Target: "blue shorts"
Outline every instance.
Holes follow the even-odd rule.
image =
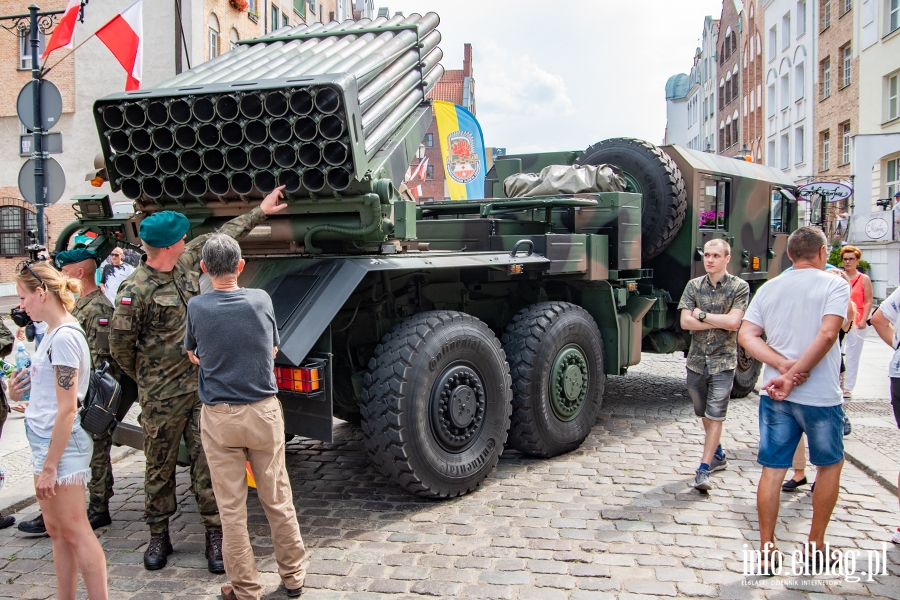
[[[81,426],[77,419],[57,467],[57,485],[85,485],[90,481],[91,475],[90,464],[93,452],[93,442],[89,434]],[[26,421],[25,428],[27,437],[32,453],[33,475],[41,474],[50,444],[50,438],[43,438],[33,432]]]
[[[809,450],[810,463],[817,466],[830,466],[841,462],[844,458],[843,435],[843,421],[844,413],[841,405],[826,407],[816,407],[799,404],[788,401],[775,401],[766,395],[760,395],[759,416],[760,438],[757,462],[764,467],[783,469],[791,468],[794,455],[802,433],[806,433]]]

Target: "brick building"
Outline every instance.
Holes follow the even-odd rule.
[[[421,185],[423,191],[419,197],[419,202],[441,201],[450,197],[444,180],[446,180],[436,122],[433,120],[423,141],[424,158],[413,161],[410,167],[410,172],[414,171],[421,161],[427,159],[426,176],[424,181],[417,179],[409,184],[412,188]],[[463,68],[459,70],[447,70],[428,96],[430,99],[451,102],[467,109],[474,115],[476,110],[473,69],[473,54],[471,44],[464,44]]]
[[[717,154],[733,157],[740,151],[742,138],[740,113],[742,92],[741,85],[741,59],[743,46],[741,39],[741,19],[742,5],[740,0],[724,0],[719,24],[717,57],[718,61],[717,74],[719,80],[717,106],[718,134]]]
[[[745,4],[742,14],[740,87],[741,91],[741,148],[746,147],[755,161],[762,162],[765,142],[764,117],[761,100],[764,72],[764,62],[762,54],[762,35],[765,17],[758,0],[749,0]]]

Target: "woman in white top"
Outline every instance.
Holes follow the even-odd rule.
[[[47,263],[25,264],[17,276],[16,285],[20,301],[19,305],[33,320],[47,322],[48,332],[34,353],[28,374],[17,372],[10,380],[10,397],[20,401],[23,390],[30,386],[30,401],[25,411],[26,433],[31,447],[36,494],[52,544],[59,600],[75,600],[79,569],[90,599],[104,600],[108,597],[105,555],[88,521],[85,498],[85,485],[90,479],[90,461],[93,447],[91,437],[82,429],[77,410],[87,391],[91,363],[88,346],[75,318],[68,312],[74,305],[81,283],[61,273]]]

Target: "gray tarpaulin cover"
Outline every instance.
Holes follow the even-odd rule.
[[[620,192],[625,190],[625,180],[614,167],[608,165],[582,166],[550,165],[541,170],[540,174],[522,173],[507,177],[504,181],[504,190],[507,198],[537,197],[550,195],[607,192]]]

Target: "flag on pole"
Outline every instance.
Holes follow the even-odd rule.
[[[81,6],[81,0],[69,0],[64,12],[56,26],[41,58],[43,61],[54,49],[64,48],[69,49],[73,47],[74,37],[74,31],[76,27]]]
[[[467,110],[450,102],[434,101],[433,108],[438,129],[438,133],[446,177],[446,183],[451,199],[456,200],[484,198],[485,154],[482,131],[476,118]]]
[[[98,30],[96,35],[108,48],[127,72],[126,91],[139,89],[142,76],[142,0],[136,1]]]
[[[417,177],[423,180],[425,179],[425,174],[427,171],[428,158],[426,156],[415,168],[412,172],[409,178],[409,181],[413,181]]]

